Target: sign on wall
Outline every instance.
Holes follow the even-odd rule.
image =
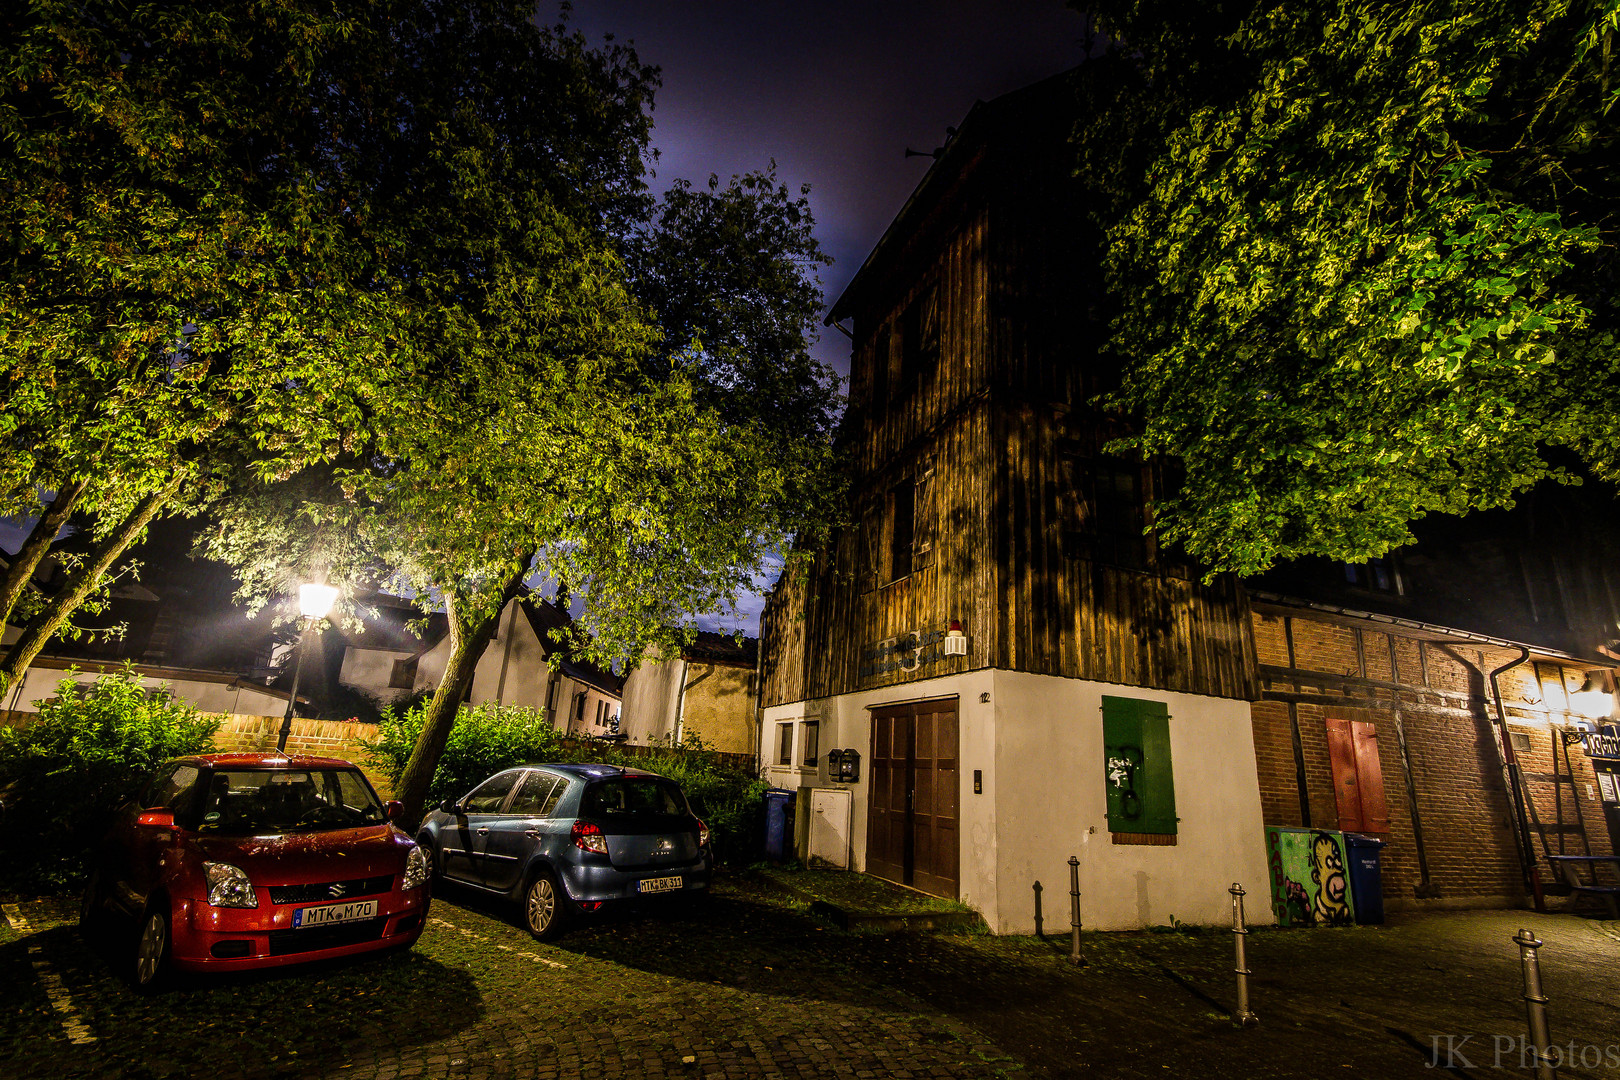
[[[1588,732],[1581,732],[1581,738],[1586,755],[1593,758],[1620,759],[1620,727],[1612,724],[1603,724],[1598,731]]]
[[[908,672],[937,663],[945,658],[942,647],[946,632],[942,629],[907,631],[897,636],[866,644],[862,649],[858,677],[862,679],[875,678],[895,672]]]

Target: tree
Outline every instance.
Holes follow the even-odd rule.
[[[1411,540],[1406,523],[1425,514],[1503,506],[1541,479],[1574,480],[1570,457],[1606,479],[1620,473],[1620,434],[1610,402],[1620,381],[1615,302],[1616,132],[1609,113],[1620,87],[1609,70],[1620,5],[1613,0],[1451,0],[1419,4],[1351,0],[1218,6],[1205,13],[1207,35],[1184,32],[1171,5],[1146,2],[1102,6],[1118,59],[1144,73],[1132,108],[1153,118],[1143,129],[1163,135],[1110,230],[1109,285],[1119,309],[1111,345],[1127,367],[1122,389],[1110,401],[1140,418],[1134,449],[1179,457],[1186,482],[1157,512],[1161,532],[1213,567],[1251,573],[1300,554],[1359,561]],[[1081,155],[1117,162],[1119,154],[1081,134]]]
[[[0,617],[10,617],[64,522],[86,514],[98,542],[63,590],[38,609],[0,671],[0,686],[21,673],[155,515],[198,493],[225,444],[250,446],[265,473],[285,473],[328,456],[370,397],[414,361],[402,329],[410,313],[390,279],[378,273],[376,237],[367,232],[343,168],[343,136],[324,114],[339,85],[333,59],[361,71],[375,54],[383,22],[363,23],[337,5],[320,3],[8,4],[0,21],[0,269],[0,510],[40,518],[0,584]]]

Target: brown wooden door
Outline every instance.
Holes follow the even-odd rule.
[[[932,894],[955,899],[957,895],[959,847],[958,828],[958,712],[956,698],[873,709],[867,841],[867,871],[873,874]]]

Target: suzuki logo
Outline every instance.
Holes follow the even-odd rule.
[[[341,898],[347,891],[346,884],[339,882],[331,885],[328,890],[330,895],[334,898]]]

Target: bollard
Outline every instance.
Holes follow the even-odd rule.
[[[1080,949],[1080,932],[1081,928],[1079,874],[1079,859],[1075,856],[1071,856],[1069,863],[1071,874],[1071,963],[1078,965],[1084,964]]]
[[[1522,928],[1512,939],[1520,948],[1524,987],[1523,998],[1526,1004],[1530,1040],[1535,1057],[1536,1080],[1555,1080],[1556,1073],[1550,1050],[1550,1038],[1546,1007],[1549,999],[1543,994],[1537,951],[1544,943],[1536,938],[1530,930]]]
[[[1246,963],[1245,938],[1249,932],[1245,925],[1242,898],[1246,894],[1240,883],[1234,883],[1229,891],[1233,898],[1233,929],[1235,948],[1235,971],[1237,978],[1237,1009],[1233,1017],[1234,1021],[1244,1028],[1256,1026],[1259,1021],[1258,1016],[1249,1009],[1248,978],[1250,974]]]

